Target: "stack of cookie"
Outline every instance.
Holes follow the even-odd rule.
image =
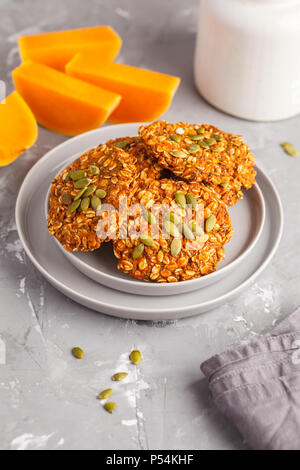
[[[141,126],[137,137],[118,138],[87,152],[55,178],[50,190],[48,224],[49,230],[68,251],[93,251],[100,248],[102,242],[112,241],[119,269],[137,279],[162,283],[188,280],[208,274],[216,270],[219,262],[224,258],[224,246],[230,239],[233,232],[227,206],[235,204],[243,195],[242,188],[249,189],[255,182],[254,157],[241,137],[221,131],[210,125],[193,125],[181,122],[174,124],[163,121],[158,121],[146,126]]]

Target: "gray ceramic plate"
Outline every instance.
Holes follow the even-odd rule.
[[[265,221],[261,235],[253,251],[244,258],[244,262],[239,265],[216,284],[212,284],[200,290],[174,296],[166,296],[160,297],[135,295],[114,290],[99,284],[82,274],[64,257],[54,240],[49,237],[45,220],[44,208],[46,195],[53,175],[59,171],[62,162],[72,158],[72,156],[98,144],[101,140],[101,130],[96,130],[68,141],[50,152],[35,165],[25,178],[18,197],[16,208],[16,221],[19,235],[28,256],[36,267],[53,286],[75,301],[95,310],[111,315],[127,318],[147,320],[158,320],[175,319],[199,314],[217,307],[229,301],[240,293],[258,276],[271,260],[276,251],[281,237],[283,220],[281,204],[277,192],[272,183],[264,172],[259,168],[257,180],[265,202],[266,210]],[[123,136],[134,133],[128,131],[128,126],[120,126],[106,127],[106,138],[113,138],[116,134]]]
[[[225,276],[229,275],[232,269],[236,269],[237,265],[244,260],[255,246],[263,228],[265,213],[265,207],[263,197],[258,185],[245,192],[244,199],[230,209],[230,213],[235,233],[230,242],[225,246],[226,258],[220,263],[216,272],[194,280],[168,284],[149,283],[131,278],[117,269],[117,261],[112,251],[112,246],[105,243],[94,253],[71,253],[65,250],[59,242],[56,243],[63,253],[72,264],[84,274],[95,281],[105,286],[125,292],[140,295],[162,296],[167,295],[176,295],[200,289],[219,281]],[[135,124],[126,124],[121,126],[105,127],[96,131],[97,141],[92,138],[89,148],[98,143],[103,142],[111,138],[113,130],[115,138],[121,135],[136,135],[139,126]],[[63,146],[53,150],[50,157],[53,162],[58,155],[62,164],[59,171],[50,175],[52,179],[64,168],[81,155],[81,139],[77,138],[78,151],[70,159],[68,151],[71,141],[66,142]],[[48,193],[45,199],[45,218],[48,211]],[[68,156],[67,161],[61,157],[64,153]],[[82,141],[86,142],[86,135],[82,135]],[[89,134],[94,136],[95,132]]]

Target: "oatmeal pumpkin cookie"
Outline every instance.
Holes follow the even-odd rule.
[[[228,205],[233,205],[243,195],[242,188],[249,189],[255,182],[256,173],[254,169],[255,159],[249,148],[239,136],[224,132],[215,127],[208,124],[198,125],[181,122],[174,124],[163,121],[157,121],[147,126],[141,126],[139,130],[140,136],[153,152],[161,166],[170,170],[177,176],[184,180],[208,183],[213,185]]]
[[[224,258],[224,246],[230,239],[233,232],[230,219],[226,205],[212,187],[208,187],[200,183],[190,183],[168,179],[163,179],[139,184],[132,201],[141,205],[138,213],[128,215],[128,238],[113,240],[114,252],[118,260],[118,268],[125,273],[135,278],[147,281],[155,281],[161,283],[183,281],[199,277],[215,271],[219,262]]]
[[[123,149],[123,151],[129,153],[132,157],[136,159],[136,164],[138,172],[138,179],[146,180],[147,179],[159,179],[161,176],[164,170],[158,163],[149,147],[144,144],[143,140],[139,137],[123,137],[121,138],[113,139],[108,141],[106,145],[115,147]]]
[[[48,227],[50,235],[54,235],[63,246],[70,251],[92,251],[99,248],[103,240],[98,237],[96,231],[99,220],[97,212],[102,202],[112,204],[117,210],[119,203],[119,197],[124,196],[130,196],[133,190],[134,184],[138,174],[134,157],[121,149],[105,145],[100,146],[85,153],[56,177],[52,183],[49,200]],[[113,233],[117,225],[107,220],[108,231],[106,239],[110,240],[110,229]]]

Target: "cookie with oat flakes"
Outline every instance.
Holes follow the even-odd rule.
[[[131,203],[140,203],[136,213],[129,215],[127,238],[113,240],[114,252],[118,260],[118,268],[125,273],[137,279],[162,283],[182,281],[197,278],[215,271],[219,262],[224,258],[224,246],[230,239],[233,232],[226,204],[221,199],[214,189],[198,183],[190,184],[186,182],[167,179],[139,184]]]
[[[149,147],[144,144],[143,140],[139,137],[124,137],[120,138],[114,139],[108,141],[105,145],[121,148],[126,152],[136,159],[136,164],[138,172],[138,178],[143,180],[148,179],[159,179],[162,175],[164,170],[158,163]]]
[[[239,136],[224,132],[209,124],[190,124],[183,122],[172,124],[165,121],[157,121],[149,125],[140,127],[139,134],[145,143],[153,152],[160,166],[170,170],[177,176],[187,181],[201,182],[213,185],[227,204],[232,205],[243,196],[242,189],[250,189],[255,182],[256,172],[254,168],[255,159],[249,148]]]
[[[105,145],[100,146],[85,153],[67,168],[62,171],[53,181],[50,189],[48,219],[48,228],[50,235],[54,235],[67,251],[93,251],[99,248],[103,240],[99,238],[96,232],[99,221],[97,211],[103,202],[111,204],[118,210],[119,198],[123,196],[130,197],[138,174],[137,168],[135,164],[135,158],[121,149]],[[104,219],[107,225],[107,240],[114,236],[116,228],[115,220]]]

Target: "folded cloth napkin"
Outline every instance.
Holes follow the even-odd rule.
[[[234,349],[212,357],[201,365],[201,369],[209,381],[209,387],[215,404],[240,431],[251,448],[257,450],[300,450],[300,308],[267,334],[247,344],[240,345]]]

